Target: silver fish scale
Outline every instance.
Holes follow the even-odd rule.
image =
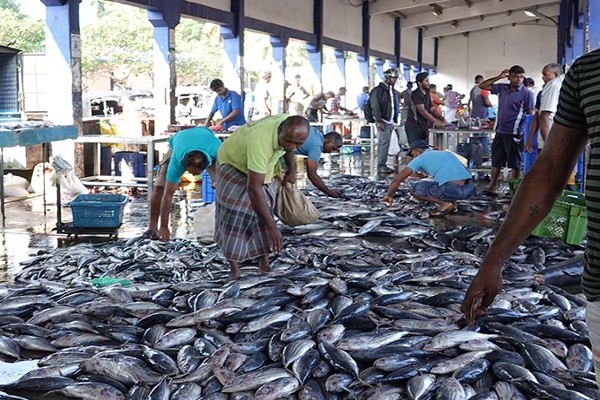
[[[572,398],[581,398],[596,388],[588,329],[584,321],[585,300],[562,291],[550,282],[538,286],[532,276],[543,273],[543,266],[572,259],[573,249],[557,241],[531,237],[504,266],[504,290],[473,330],[463,329],[460,301],[498,228],[467,225],[450,229],[430,224],[427,209],[408,198],[409,185],[402,185],[397,194],[402,198],[390,208],[379,202],[389,183],[360,177],[338,175],[327,181],[348,200],[335,200],[309,194],[323,216],[313,224],[293,228],[280,226],[285,238],[281,256],[273,258],[271,275],[258,275],[256,266],[244,265],[239,281],[227,284],[228,264],[217,246],[179,238],[166,243],[144,239],[123,240],[97,245],[84,244],[57,249],[24,262],[15,284],[0,286],[0,350],[3,360],[41,359],[31,376],[43,377],[36,384],[25,379],[14,387],[62,388],[64,394],[92,393],[113,381],[110,397],[150,398],[263,399],[277,398],[324,399],[326,386],[338,392],[338,398],[374,399],[461,399],[474,394],[476,399],[528,399],[523,390],[542,390],[554,381]],[[129,286],[98,289],[89,284],[93,278],[118,278],[133,283]],[[74,382],[80,365],[88,375],[105,377],[89,386]],[[488,199],[477,197],[462,206],[481,213],[489,204]],[[457,375],[483,376],[467,387],[450,376],[458,369]],[[513,379],[534,381],[537,386],[514,386]],[[372,241],[374,236],[386,236],[385,243]],[[41,368],[60,369],[62,377]],[[491,214],[493,218],[504,214],[504,210]]]

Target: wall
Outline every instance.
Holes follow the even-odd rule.
[[[245,5],[245,10],[246,16],[291,28],[308,32],[313,32],[313,12],[312,1],[302,0],[246,0]]]
[[[402,29],[401,34],[401,57],[407,58],[413,60],[417,60],[418,50],[418,29]]]
[[[352,7],[346,0],[328,0],[324,2],[324,23],[323,32],[325,37],[338,40],[359,46],[362,46],[362,7]],[[309,1],[305,7],[312,10],[310,5],[313,1]]]
[[[451,83],[458,92],[467,94],[473,84],[474,75],[480,74],[487,78],[497,75],[505,68],[509,68],[513,65],[518,64],[524,68],[527,76],[532,77],[536,82],[536,87],[541,88],[543,83],[541,79],[541,71],[544,65],[556,61],[556,29],[552,27],[521,25],[514,27],[508,26],[477,32],[472,32],[466,37],[461,34],[445,37],[439,40],[438,75],[432,77],[431,81],[442,87]]]
[[[394,25],[394,19],[384,14],[376,14],[371,17],[370,21],[371,31],[370,35],[371,41],[371,49],[392,54],[394,53],[394,34],[395,30]]]

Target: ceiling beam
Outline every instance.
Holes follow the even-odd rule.
[[[556,0],[506,0],[502,1],[492,0],[488,0],[480,2],[474,3],[471,7],[464,5],[453,7],[444,8],[442,15],[438,17],[434,16],[432,12],[428,12],[411,15],[402,21],[402,28],[419,27],[428,26],[450,21],[478,17],[482,15],[496,14],[511,11],[521,10],[531,7],[545,5],[555,3],[560,3]]]
[[[524,11],[513,11],[510,15],[504,14],[485,17],[483,20],[478,19],[474,19],[459,21],[457,28],[453,28],[450,24],[446,24],[428,27],[423,33],[423,38],[429,38],[440,37],[486,29],[507,25],[527,23],[534,21],[535,19],[524,14]],[[539,7],[538,11],[550,17],[555,17],[560,14],[560,5],[553,5],[551,6]]]
[[[403,10],[423,6],[427,6],[433,2],[430,0],[377,0],[376,2],[370,3],[369,8],[369,12],[371,15],[391,12]],[[441,4],[452,0],[439,0],[434,3]]]

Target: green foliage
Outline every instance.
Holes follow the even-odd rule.
[[[19,7],[17,3],[13,0],[0,0],[0,9],[6,9],[16,12],[14,13],[19,13]]]
[[[94,74],[110,78],[116,88],[124,88],[128,86],[129,76],[150,75],[153,67],[152,52],[152,28],[144,11],[138,8],[118,6],[119,7],[106,7],[105,12],[101,13],[94,23],[81,29],[82,63],[82,73],[90,78]]]
[[[28,52],[43,52],[45,49],[45,42],[44,23],[22,15],[18,11],[14,11],[10,5],[12,2],[6,0],[0,4],[0,40],[0,45],[13,47]],[[4,8],[5,4],[8,8]]]
[[[223,53],[223,43],[220,34],[218,25],[208,23],[204,23],[188,18],[182,18],[180,23],[175,30],[177,80],[179,85],[208,85],[212,79],[221,78],[223,73],[223,65],[222,61]]]

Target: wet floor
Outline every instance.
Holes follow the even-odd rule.
[[[43,196],[33,196],[23,200],[7,199],[5,227],[0,228],[0,281],[12,281],[14,276],[20,269],[19,263],[37,254],[50,251],[57,247],[67,246],[84,241],[103,241],[108,240],[106,235],[81,236],[75,240],[55,231],[57,220],[56,193],[52,189],[47,193],[45,206]],[[191,184],[183,187],[175,194],[173,204],[174,209],[171,218],[171,229],[172,237],[191,239],[195,237],[193,230],[193,214],[202,204],[200,186]],[[146,191],[139,191],[136,193],[124,192],[131,198],[124,211],[123,223],[118,232],[118,238],[129,238],[140,236],[148,227],[148,207]],[[372,172],[369,163],[369,152],[360,154],[336,155],[326,155],[318,173],[324,177],[343,174],[370,176]],[[499,222],[485,218],[485,213],[461,213],[457,215],[450,215],[433,222],[443,228],[451,228],[468,224],[492,225]],[[61,222],[72,222],[70,208],[63,205]],[[298,174],[298,187],[311,186],[304,172]],[[507,201],[499,201],[496,207],[493,203],[490,211],[506,207]],[[389,238],[373,238],[375,241],[394,244]],[[107,188],[105,192],[118,193],[118,189]]]

